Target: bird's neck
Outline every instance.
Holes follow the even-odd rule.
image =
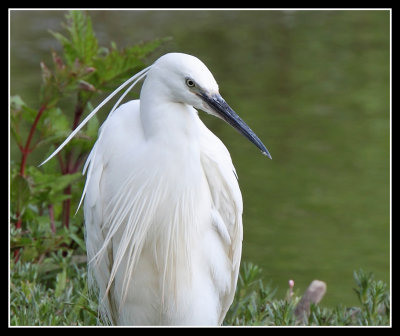
[[[163,146],[168,146],[173,147],[179,150],[184,147],[193,146],[198,146],[199,139],[198,120],[197,111],[192,107],[186,104],[169,101],[162,96],[156,97],[142,93],[140,101],[140,112],[143,129],[146,139],[161,142]]]

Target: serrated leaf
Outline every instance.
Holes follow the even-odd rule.
[[[93,139],[96,139],[97,137],[98,132],[99,128],[99,121],[97,115],[93,115],[95,116],[91,118],[87,125],[86,135]]]
[[[79,237],[75,233],[71,232],[69,235],[72,240],[78,244],[81,249],[85,251],[86,249],[84,240]]]
[[[59,193],[61,194],[49,194],[48,198],[47,196],[47,200],[49,203],[56,204],[60,204],[64,201],[68,199],[71,199],[72,195],[68,194],[63,194]]]
[[[35,200],[42,204],[59,204],[63,201],[72,197],[68,194],[64,194],[64,190],[66,187],[82,177],[81,173],[69,174],[64,175],[60,175],[60,173],[43,172],[36,167],[30,165],[27,169],[27,173],[32,177],[33,183],[33,196]]]
[[[66,269],[65,267],[62,271],[57,274],[56,280],[55,295],[56,297],[60,296],[65,289],[66,288],[67,278],[67,274]]]
[[[32,239],[29,237],[17,236],[13,236],[15,237],[11,237],[10,241],[10,245],[11,249],[13,249],[28,246],[32,245]]]
[[[58,33],[53,33],[54,36],[60,41],[63,46],[68,65],[73,65],[76,59],[78,59],[83,63],[87,65],[91,65],[91,60],[98,52],[98,43],[93,31],[90,17],[86,15],[83,11],[71,11],[66,15],[67,23],[66,28],[68,31],[70,36],[68,38]]]
[[[11,117],[22,117],[25,123],[26,122],[33,122],[38,112],[38,111],[30,107],[24,102],[20,96],[16,95],[17,96],[12,96],[10,99],[10,107]]]
[[[58,108],[54,108],[50,116],[49,114],[49,119],[51,126],[52,130],[56,136],[60,132],[63,136],[67,131],[69,134],[70,130],[70,123],[67,118],[66,115],[62,113],[62,110]]]
[[[21,250],[21,259],[26,262],[29,261],[31,261],[37,258],[39,254],[37,249],[33,246],[26,246],[25,248]]]
[[[15,207],[15,211],[19,211],[22,215],[30,199],[31,195],[31,191],[30,186],[28,180],[24,177],[18,174],[11,180],[10,186],[11,200]]]
[[[63,175],[47,173],[44,173],[36,167],[31,166],[27,168],[29,173],[33,178],[35,186],[35,189],[44,188],[51,188],[52,192],[56,192],[65,189],[67,186],[81,177],[81,173],[69,174]]]
[[[129,73],[130,76],[133,71],[137,71],[140,68],[144,67],[143,59],[151,52],[155,50],[164,40],[162,39],[157,39],[147,42],[143,42],[139,44],[122,50],[118,50],[115,43],[111,43],[111,47],[103,57],[98,57],[94,59],[94,65],[97,70],[97,75],[103,85],[108,82],[122,75]]]
[[[27,104],[25,104],[25,103],[19,95],[15,95],[10,97],[10,102],[11,112],[13,111],[17,111],[21,110],[22,106]]]
[[[11,134],[13,137],[15,141],[18,145],[22,146],[22,140],[18,131],[17,130],[17,122],[12,118],[11,117],[10,126]]]

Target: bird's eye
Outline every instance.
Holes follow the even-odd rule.
[[[186,80],[186,85],[189,87],[195,87],[195,83],[192,79],[188,78]]]

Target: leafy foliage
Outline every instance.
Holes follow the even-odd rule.
[[[96,325],[101,324],[97,314],[97,300],[88,293],[85,260],[69,253],[65,256],[60,252],[52,253],[43,263],[21,262],[11,262],[10,325],[57,325],[61,326],[72,325]],[[302,321],[296,320],[294,310],[301,297],[288,295],[284,299],[275,298],[275,289],[263,283],[259,267],[245,262],[241,270],[235,298],[223,324],[227,326],[294,326],[298,325],[317,326],[386,326],[390,324],[390,310],[389,295],[384,284],[380,281],[375,281],[372,274],[366,274],[361,270],[354,273],[356,286],[355,290],[360,300],[360,307],[348,307],[339,306],[330,308],[311,305],[310,313],[308,320]],[[359,297],[357,293],[363,293],[363,298]]]
[[[110,48],[100,46],[94,33],[91,20],[83,11],[70,11],[66,16],[64,27],[66,33],[52,32],[53,36],[60,42],[63,48],[63,54],[59,55],[53,50],[51,67],[41,61],[42,81],[39,108],[31,107],[20,95],[12,96],[10,102],[10,122],[12,139],[17,145],[21,154],[21,161],[11,163],[11,205],[10,209],[12,225],[16,229],[12,232],[11,247],[15,258],[22,256],[25,262],[42,260],[54,250],[79,247],[84,250],[81,212],[74,216],[71,212],[76,209],[83,186],[83,178],[79,172],[86,157],[97,137],[99,122],[94,116],[85,127],[71,142],[71,146],[65,149],[43,167],[37,168],[38,161],[31,165],[27,158],[33,153],[39,152],[43,159],[55,149],[79,123],[82,115],[92,108],[91,101],[114,85],[113,81],[121,82],[145,66],[144,59],[164,41],[159,39],[136,45],[120,50],[113,42]]]
[[[84,160],[96,139],[99,126],[99,120],[94,116],[85,127],[57,157],[42,167],[37,167],[38,161],[31,165],[27,158],[33,153],[38,153],[43,159],[55,149],[79,123],[82,115],[92,108],[91,101],[114,85],[114,81],[121,82],[145,66],[144,59],[162,43],[161,39],[143,43],[121,50],[113,42],[110,48],[100,47],[92,27],[91,19],[82,11],[71,11],[66,16],[65,33],[51,32],[64,48],[62,56],[52,51],[52,66],[41,62],[42,79],[39,107],[31,107],[19,94],[10,98],[10,122],[12,139],[20,149],[21,161],[11,161],[10,178],[10,252],[10,325],[97,325],[97,313],[96,302],[90,299],[87,286],[85,250],[82,214],[72,215],[77,206],[84,182],[80,172]]]
[[[81,62],[85,64],[91,65],[92,60],[98,53],[98,43],[93,31],[92,26],[91,19],[87,17],[80,11],[72,11],[66,15],[67,23],[65,27],[69,33],[70,39],[57,32],[51,33],[62,43],[64,50],[67,63],[71,66],[77,59]]]
[[[261,279],[261,271],[258,266],[246,263],[241,268],[235,299],[224,321],[224,325],[256,325],[279,326],[293,326],[297,325],[320,326],[360,325],[382,326],[390,324],[390,310],[389,293],[384,282],[373,280],[373,274],[367,274],[362,270],[353,272],[356,285],[355,291],[360,301],[360,307],[348,307],[339,306],[332,308],[322,307],[311,303],[310,313],[306,321],[296,318],[295,309],[301,298],[297,295],[290,295],[289,291],[284,299],[278,299],[274,297],[276,291],[269,285],[265,285]]]
[[[365,325],[379,325],[387,323],[389,316],[390,302],[386,284],[382,281],[375,281],[372,273],[366,274],[362,269],[357,272],[354,272],[354,278],[357,286],[354,290],[361,304],[362,309],[359,313],[360,320],[360,324]]]
[[[28,262],[11,262],[10,272],[11,276],[10,289],[10,325],[58,326],[91,325],[97,325],[97,303],[91,298],[87,287],[86,266],[76,262],[69,253],[66,257],[61,252],[54,253],[41,264]]]

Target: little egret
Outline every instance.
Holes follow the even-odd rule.
[[[231,108],[219,94],[217,83],[208,68],[196,57],[180,53],[170,53],[161,57],[152,65],[132,77],[102,102],[45,162],[55,155],[107,101],[127,85],[133,83],[118,101],[101,127],[98,138],[84,166],[87,178],[83,194],[89,276],[89,283],[97,289],[99,294],[99,311],[103,320],[115,325],[221,325],[234,297],[240,264],[242,245],[242,198],[229,152],[221,141],[199,120],[197,108],[224,120],[255,144],[266,156],[271,157],[267,149],[251,129]],[[124,96],[140,80],[145,77],[139,99],[118,106]]]

